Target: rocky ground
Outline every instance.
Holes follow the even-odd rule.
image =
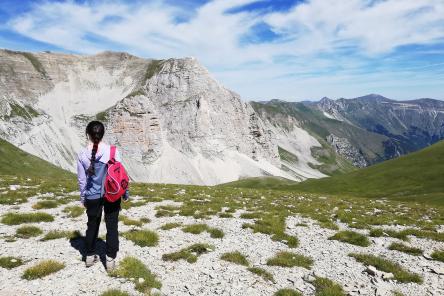
[[[127,256],[139,258],[157,277],[162,286],[159,292],[163,295],[273,295],[278,289],[289,288],[299,291],[304,295],[315,295],[316,291],[312,283],[313,277],[326,277],[341,285],[348,295],[391,295],[395,291],[402,293],[397,295],[444,295],[444,263],[426,258],[433,250],[444,249],[444,243],[431,240],[411,237],[409,244],[426,251],[424,256],[414,256],[386,248],[390,243],[399,240],[391,237],[370,238],[371,246],[363,247],[327,239],[338,231],[320,227],[317,221],[297,215],[288,217],[286,221],[286,233],[299,237],[299,247],[290,249],[285,243],[272,240],[268,234],[256,233],[242,227],[243,223],[250,223],[251,219],[240,219],[241,210],[236,211],[231,219],[214,216],[209,219],[198,219],[184,216],[156,217],[156,208],[160,205],[181,205],[169,199],[158,202],[150,202],[140,206],[122,210],[122,214],[133,219],[147,218],[151,221],[141,226],[127,226],[120,222],[120,231],[124,232],[134,228],[150,229],[159,234],[159,244],[153,247],[141,247],[126,239],[121,237],[118,261]],[[100,262],[87,269],[81,257],[82,239],[71,241],[65,238],[46,241],[41,241],[42,236],[50,230],[80,230],[83,234],[86,227],[86,214],[71,219],[62,211],[65,206],[78,205],[77,200],[56,208],[39,210],[55,216],[54,222],[32,223],[43,230],[43,234],[26,239],[18,238],[11,240],[20,226],[0,224],[0,256],[15,256],[23,259],[26,263],[13,269],[0,269],[0,295],[99,295],[112,287],[127,292],[131,295],[143,295],[136,290],[132,281],[120,278],[110,277]],[[363,252],[383,256],[398,263],[406,269],[423,276],[423,284],[399,283],[392,279],[384,280],[382,272],[368,268],[347,255],[354,252]],[[170,253],[197,242],[208,243],[215,246],[215,250],[199,257],[196,263],[189,263],[183,260],[172,262],[162,260],[162,254]],[[310,257],[314,260],[313,268],[268,266],[265,261],[283,249]],[[28,280],[22,278],[23,271],[44,259],[53,259],[65,263],[65,268],[40,279]],[[207,232],[199,234],[184,233],[180,227],[161,231],[160,226],[170,222],[180,222],[184,224],[205,223],[209,226],[221,229],[225,234],[223,238],[211,238]],[[248,271],[246,267],[221,260],[221,254],[238,250],[244,254],[253,267],[261,267],[273,275],[275,282],[270,282]],[[32,207],[42,197],[32,197],[25,203],[17,205],[1,205],[0,216],[8,212],[36,212]],[[99,237],[107,232],[102,222]],[[339,229],[348,229],[347,225],[338,222]],[[368,230],[353,230],[368,235]],[[99,245],[99,252],[103,253],[103,246]],[[400,230],[402,226],[390,226]]]

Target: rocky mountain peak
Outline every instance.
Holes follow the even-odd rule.
[[[381,95],[377,94],[369,94],[367,95],[355,98],[355,100],[363,102],[378,102],[387,101],[391,101],[391,100]]]
[[[168,59],[164,60],[146,59],[119,52],[104,52],[90,56],[49,53],[31,53],[0,51],[0,96],[8,100],[1,108],[0,121],[0,136],[30,153],[49,160],[55,164],[74,171],[76,153],[85,144],[84,127],[89,120],[98,119],[104,122],[107,128],[106,141],[119,146],[130,174],[135,181],[204,184],[213,184],[236,180],[241,177],[269,174],[292,178],[281,170],[277,146],[269,129],[257,115],[250,105],[242,102],[238,95],[219,84],[195,58]]]

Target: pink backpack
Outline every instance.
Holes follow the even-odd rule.
[[[115,202],[124,195],[128,188],[129,182],[129,178],[125,170],[125,169],[121,163],[115,160],[116,147],[111,145],[110,150],[110,158],[108,162],[107,174],[106,174],[104,186],[105,192],[104,196],[107,201],[111,202]]]

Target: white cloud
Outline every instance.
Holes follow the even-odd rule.
[[[118,48],[141,56],[157,58],[195,56],[229,86],[249,97],[256,97],[261,94],[274,97],[299,98],[317,94],[319,90],[325,91],[324,95],[339,92],[342,87],[344,95],[351,89],[362,91],[371,87],[377,88],[377,84],[365,83],[365,78],[374,79],[370,75],[358,74],[363,78],[359,85],[349,87],[337,79],[350,79],[355,81],[355,71],[366,66],[366,59],[375,59],[403,45],[418,44],[433,44],[444,38],[444,0],[393,0],[381,1],[359,0],[338,1],[326,0],[312,0],[296,6],[285,12],[258,13],[245,11],[233,14],[225,13],[229,9],[258,1],[254,0],[213,0],[192,11],[187,8],[172,5],[160,0],[135,2],[111,1],[90,1],[80,4],[72,1],[62,2],[40,2],[34,5],[30,11],[9,21],[10,28],[25,36],[75,52],[89,53]],[[240,41],[257,23],[267,23],[274,32],[284,37],[280,42],[264,42],[257,44],[245,44]],[[409,78],[398,79],[395,71],[388,71],[381,74],[391,76],[395,86]],[[316,91],[305,89],[313,84],[324,84],[326,88],[318,87]],[[288,62],[278,63],[276,59],[287,56],[293,57]],[[272,80],[275,87],[265,85]],[[331,68],[333,74],[324,73]],[[188,19],[178,23],[177,19]]]
[[[370,5],[373,1],[359,0],[338,1],[328,0],[313,0],[297,6],[289,12],[269,14],[265,20],[278,32],[282,32],[294,36],[295,46],[303,41],[315,46],[318,50],[322,50],[339,46],[356,46],[366,53],[384,53],[402,45],[428,43],[444,37],[444,0],[399,0],[378,1]]]

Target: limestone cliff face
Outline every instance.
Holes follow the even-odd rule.
[[[195,59],[191,58],[158,61],[138,58],[125,53],[107,52],[93,56],[83,56],[47,53],[33,54],[0,50],[0,136],[29,152],[67,169],[74,170],[76,152],[85,144],[84,126],[91,119],[101,119],[107,126],[106,140],[120,147],[130,174],[135,180],[144,181],[202,184],[213,184],[235,180],[241,177],[269,174],[287,176],[279,167],[280,159],[273,135],[249,104],[242,102],[238,95],[220,85]]]
[[[250,160],[257,161],[265,160],[274,166],[279,163],[277,147],[272,140],[272,136],[250,106],[240,100],[239,96],[218,84],[210,75],[194,58],[157,61],[147,67],[147,73],[157,72],[155,75],[145,75],[139,87],[108,111],[109,141],[118,143],[129,157],[129,165],[133,170],[138,179],[145,180],[177,182],[181,183],[191,179],[193,183],[205,183],[209,177],[211,184],[227,181],[234,178],[250,175],[250,171],[259,172],[256,168],[249,167],[255,162],[243,166],[239,169],[236,158],[241,156],[247,156]],[[212,168],[215,163],[219,165]]]
[[[361,152],[357,148],[353,146],[347,138],[342,138],[338,137],[331,133],[326,139],[329,144],[335,149],[335,152],[342,156],[346,159],[350,161],[354,166],[362,168],[368,165]]]

